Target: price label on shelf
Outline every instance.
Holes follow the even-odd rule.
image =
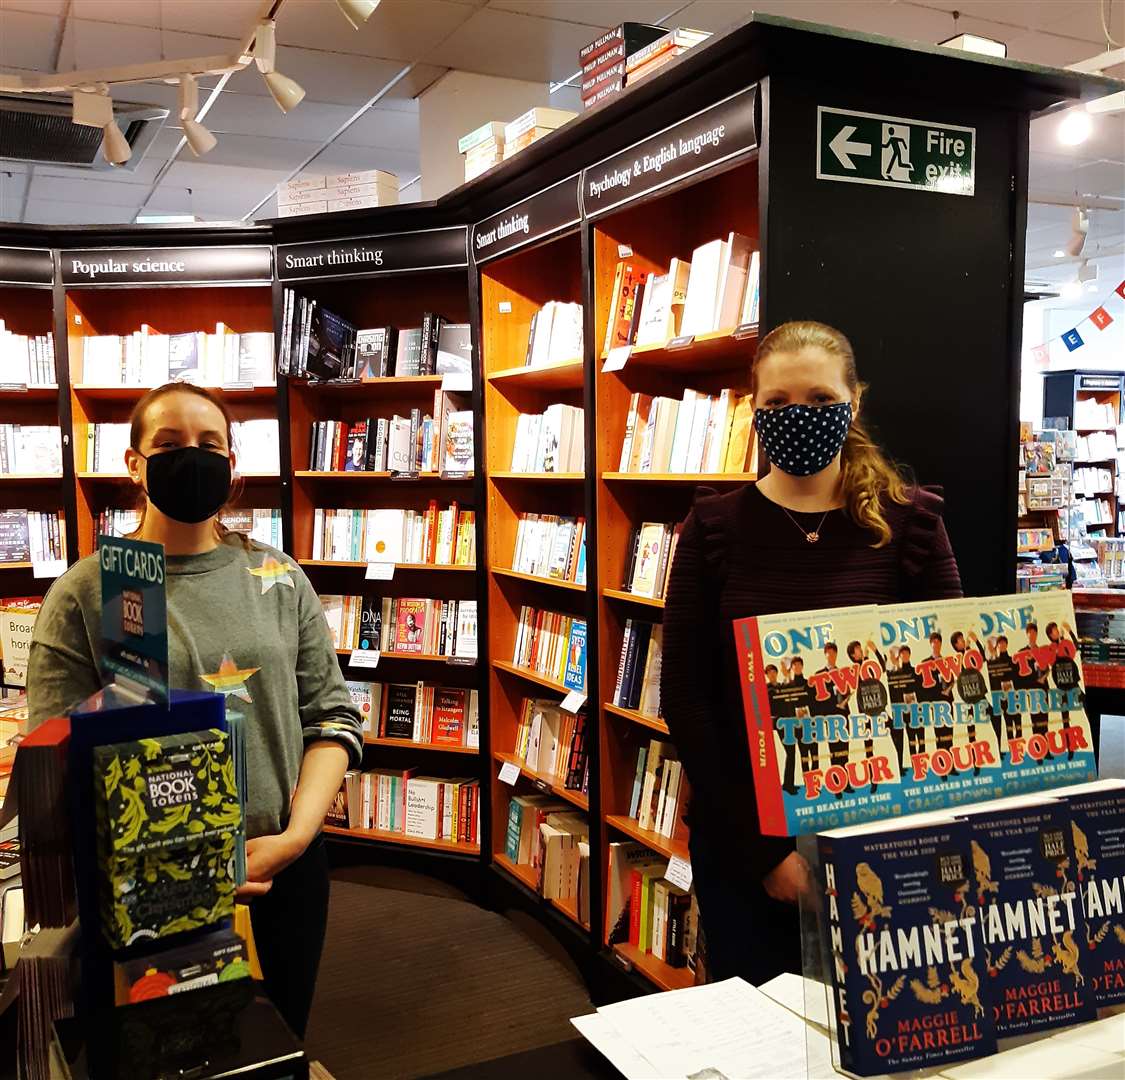
[[[733,330],[731,335],[734,339],[739,340],[757,335],[759,330],[758,323],[755,322],[751,323],[742,323]]]
[[[6,382],[0,382],[0,392],[9,393],[28,393],[28,387],[26,383]]]
[[[606,373],[623,370],[631,355],[632,345],[624,345],[611,348],[603,365],[602,372]]]
[[[447,372],[442,375],[441,391],[446,392],[472,392],[472,377],[471,372]]]
[[[585,704],[588,696],[582,692],[571,690],[563,699],[561,703],[561,708],[566,711],[573,713],[577,713]]]
[[[618,243],[618,255],[619,259],[626,259],[632,257],[634,253],[630,245]]]
[[[477,658],[473,657],[446,656],[446,664],[450,666],[455,666],[472,667],[476,666]]]
[[[221,388],[224,392],[237,391],[253,391],[255,387],[253,382],[248,380],[242,380],[238,381],[226,382],[222,384]]]
[[[356,649],[351,652],[349,659],[349,665],[353,667],[372,669],[376,668],[379,663],[381,653],[377,650],[370,650]]]
[[[676,856],[672,856],[664,876],[667,881],[686,891],[690,890],[692,883],[692,868],[690,862]]]
[[[514,785],[520,776],[520,770],[519,766],[511,762],[505,762],[500,769],[499,776],[500,781],[510,785]]]
[[[682,335],[673,338],[668,341],[666,348],[670,351],[687,348],[694,342],[695,335]]]
[[[501,314],[509,314],[512,310],[512,305],[510,301],[500,301],[498,304],[498,312]]]
[[[392,481],[416,481],[420,479],[420,472],[417,470],[410,470],[406,471],[391,471],[391,477]]]
[[[369,562],[366,567],[365,580],[375,580],[388,581],[393,579],[395,571],[396,564],[392,562],[379,561],[381,562]]]
[[[442,470],[439,474],[440,479],[446,481],[460,481],[473,478],[473,474],[471,471],[459,470]]]
[[[67,563],[66,559],[50,559],[48,560],[41,560],[33,562],[32,569],[33,578],[56,578],[66,571],[67,567]]]

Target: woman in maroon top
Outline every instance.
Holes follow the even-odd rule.
[[[731,622],[746,616],[864,604],[960,597],[959,574],[941,517],[941,490],[909,486],[868,435],[859,420],[862,391],[851,346],[840,331],[812,321],[780,325],[761,341],[750,374],[757,437],[772,466],[758,482],[721,495],[701,488],[686,520],[674,560],[665,607],[661,698],[664,715],[691,785],[690,844],[694,882],[707,943],[707,959],[713,978],[740,975],[757,985],[784,970],[801,970],[796,901],[809,871],[791,839],[763,836],[759,830]]]

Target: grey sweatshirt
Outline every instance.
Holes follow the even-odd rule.
[[[248,782],[247,837],[278,833],[287,824],[292,793],[297,783],[305,743],[322,738],[338,741],[347,748],[352,768],[359,765],[362,749],[360,718],[343,679],[319,599],[304,573],[282,552],[255,542],[248,551],[237,537],[229,537],[215,549],[202,555],[166,557],[166,577],[170,684],[173,688],[222,692],[228,712],[237,709],[245,718]],[[31,725],[61,714],[100,688],[101,597],[98,558],[94,555],[80,560],[51,586],[37,618],[29,658],[28,689]]]

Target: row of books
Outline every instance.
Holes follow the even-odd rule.
[[[1115,429],[1119,422],[1118,408],[1112,403],[1099,401],[1093,397],[1076,399],[1074,409],[1074,428],[1079,431],[1097,429]]]
[[[520,611],[517,627],[512,661],[514,665],[530,670],[564,685],[569,690],[584,692],[586,687],[587,647],[587,625],[585,619],[524,605]]]
[[[662,345],[673,338],[730,330],[757,323],[760,292],[760,257],[747,236],[731,231],[726,239],[711,240],[693,250],[691,261],[673,258],[666,273],[645,272],[637,262],[621,258],[616,268],[603,350],[605,354],[617,347]]]
[[[30,335],[15,333],[5,329],[4,319],[0,319],[0,384],[14,384],[18,386],[48,386],[57,384],[53,334]]]
[[[533,513],[520,513],[518,521],[511,568],[517,572],[557,580],[585,584],[586,578],[585,519]]]
[[[399,200],[399,180],[396,174],[381,170],[364,170],[345,173],[316,176],[302,176],[276,185],[278,217],[288,217],[319,213],[330,213],[397,204]]]
[[[30,474],[61,475],[62,469],[61,429],[56,425],[26,425],[3,423],[0,427],[0,474],[13,475]]]
[[[607,935],[610,944],[627,943],[675,968],[689,968],[699,974],[702,938],[698,908],[693,891],[686,892],[665,878],[670,861],[635,841],[609,843],[608,908]]]
[[[0,599],[0,663],[2,667],[1,683],[9,687],[26,687],[27,667],[35,622],[43,597],[9,597]]]
[[[665,595],[672,565],[682,526],[676,523],[645,522],[631,528],[629,543],[625,546],[629,557],[623,573],[621,589],[639,597],[662,599]]]
[[[629,617],[626,621],[612,701],[613,705],[655,718],[661,716],[660,697],[660,683],[662,664],[662,624]]]
[[[0,564],[28,562],[35,563],[66,559],[66,525],[62,511],[43,512],[23,509],[0,510]]]
[[[752,430],[753,408],[751,396],[726,388],[714,396],[687,388],[681,400],[638,393],[631,395],[618,470],[627,473],[753,473],[757,466],[757,444]]]
[[[1114,470],[1106,468],[1084,467],[1074,468],[1072,475],[1072,490],[1075,495],[1085,496],[1115,493]]]
[[[566,789],[584,792],[588,791],[588,754],[586,717],[584,712],[575,714],[562,709],[553,701],[525,697],[522,702],[517,727],[514,750],[515,756],[531,770],[541,776],[557,777]]]
[[[377,737],[397,739],[420,744],[434,744],[474,748],[479,746],[479,707],[477,690],[446,686],[422,681],[406,684],[354,682],[348,681],[348,686],[354,703],[361,712],[364,730]]]
[[[637,822],[639,827],[667,837],[673,836],[676,828],[683,772],[682,763],[677,759],[675,747],[669,742],[653,738],[647,746],[641,746],[638,752],[628,816]]]
[[[280,510],[275,508],[228,508],[220,511],[219,521],[229,530],[247,535],[253,540],[278,549],[282,547],[282,527]],[[95,537],[103,535],[118,537],[129,536],[140,527],[141,513],[136,509],[109,508],[99,512],[96,521]]]
[[[584,108],[589,108],[623,89],[626,81],[626,62],[640,50],[666,35],[667,28],[657,25],[634,22],[624,22],[581,48],[578,55],[581,77],[580,90]]]
[[[351,380],[370,381],[382,378],[471,372],[471,343],[469,325],[448,323],[438,314],[424,313],[422,327],[400,329],[392,326],[360,328],[316,302],[286,288],[282,344],[279,366],[281,373],[299,378],[313,377],[322,381]]]
[[[384,598],[322,593],[320,599],[336,650],[372,651],[388,654],[414,654],[475,659],[477,654],[477,601],[402,597]]]
[[[277,474],[280,469],[279,425],[276,417],[233,422],[232,429],[238,472],[243,473]],[[85,443],[86,471],[105,474],[125,474],[125,453],[130,445],[130,425],[126,422],[99,422],[87,424]]]
[[[567,804],[546,795],[515,795],[509,800],[504,852],[507,858],[518,865],[531,867],[535,871],[537,890],[547,899],[572,902],[581,923],[588,926],[590,919],[589,858],[589,828],[586,816]]]
[[[88,385],[155,387],[171,381],[185,381],[215,387],[233,384],[272,385],[274,381],[274,334],[269,331],[239,333],[219,321],[212,332],[196,331],[173,334],[159,333],[147,324],[128,334],[91,335],[81,339],[81,381]]]
[[[635,52],[626,62],[626,79],[628,85],[634,85],[642,79],[654,73],[683,53],[697,45],[711,36],[710,32],[681,27],[669,31],[662,37]]]
[[[1125,983],[1117,975],[1125,964],[1125,933],[1118,927],[1123,911],[1119,881],[1125,874],[1125,851],[1120,842],[1120,824],[1125,818],[1125,783],[1101,781],[895,820],[822,832],[818,837],[824,903],[820,905],[823,938],[834,942],[831,969],[841,1063],[847,1071],[863,1076],[934,1067],[996,1053],[998,1037],[1023,1036],[1094,1019],[1098,1008],[1125,1003]],[[961,1033],[958,1039],[922,1039],[935,1025]],[[866,999],[864,1023],[853,1023],[847,1015]]]
[[[435,394],[433,415],[424,415],[420,409],[411,409],[409,416],[395,415],[389,418],[372,418],[356,421],[314,421],[310,427],[309,471],[381,472],[444,471],[472,472],[474,467],[473,413],[464,396],[437,390]]]
[[[469,181],[500,162],[509,158],[539,139],[574,118],[578,114],[565,110],[540,106],[531,108],[510,122],[489,121],[459,139],[458,149],[465,159],[465,182]]]
[[[522,473],[570,473],[583,472],[585,467],[585,429],[583,408],[562,403],[551,404],[542,414],[520,414],[517,422],[511,460],[511,471]]]
[[[415,775],[415,769],[377,769],[368,771],[350,770],[345,774],[344,783],[325,820],[327,824],[345,828],[375,830],[423,840],[477,844],[479,835],[479,780]]]
[[[551,366],[572,361],[582,361],[584,350],[583,309],[581,304],[551,300],[533,314],[529,328],[528,341],[524,366],[532,367]]]
[[[317,560],[471,566],[475,563],[475,511],[459,508],[456,502],[440,510],[436,500],[430,500],[428,509],[422,512],[402,509],[316,509],[313,515],[312,558]]]

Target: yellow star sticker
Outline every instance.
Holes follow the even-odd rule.
[[[254,702],[244,683],[261,668],[240,669],[229,654],[225,653],[217,674],[201,674],[201,679],[225,697],[234,696],[249,703]]]
[[[295,585],[290,573],[294,569],[290,564],[277,560],[272,554],[265,554],[261,566],[257,568],[248,568],[248,573],[261,579],[261,594],[265,594],[276,584],[283,584],[295,589]]]

